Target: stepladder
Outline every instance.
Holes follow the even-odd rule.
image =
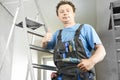
[[[27,72],[26,76],[26,80],[37,80],[35,76],[36,76],[35,71],[34,73],[35,68],[39,69],[43,69],[48,70],[57,71],[57,68],[52,66],[41,64],[34,63],[32,60],[32,54],[33,54],[31,50],[40,51],[48,53],[53,54],[53,52],[49,50],[45,49],[43,49],[43,48],[39,46],[34,44],[34,38],[36,37],[43,38],[44,36],[37,32],[36,29],[40,28],[40,27],[43,29],[40,29],[41,32],[41,30],[45,32],[46,32],[45,29],[47,28],[44,28],[46,26],[43,24],[37,23],[37,22],[32,20],[28,18],[25,18],[27,26],[26,27],[24,31],[26,36],[26,38],[28,42],[26,44],[28,51],[27,53],[28,57]],[[19,24],[15,24],[18,26],[23,28],[24,29],[21,25],[22,23],[21,21]]]
[[[27,69],[26,80],[28,80],[29,78],[27,77],[31,77],[30,78],[30,80],[37,80],[35,78],[34,71],[32,63],[32,54],[31,49],[33,49],[33,45],[32,45],[34,41],[34,37],[37,36],[44,37],[42,35],[38,34],[35,30],[40,27],[43,26],[44,28],[44,24],[41,24],[37,22],[27,18],[26,16],[25,21],[26,24],[24,28],[23,23],[24,22],[21,22],[18,24],[15,25],[18,26],[22,28],[23,28],[23,30],[25,34],[24,36],[25,36],[26,41],[25,45],[26,45],[27,52],[27,56],[28,60]],[[34,46],[34,49],[36,49],[36,46]]]

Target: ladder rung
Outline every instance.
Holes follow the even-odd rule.
[[[28,29],[27,32],[34,35],[42,37],[43,37],[45,36],[41,35],[35,31],[33,30]]]
[[[43,65],[33,63],[32,66],[33,64],[33,68],[41,69],[50,70],[57,71],[57,68],[53,66]]]
[[[114,14],[114,19],[120,19],[120,13],[116,14]]]
[[[44,67],[35,66],[32,68],[43,69],[48,70],[57,71],[57,70]]]
[[[120,42],[120,37],[117,37],[115,38],[116,42]]]
[[[30,49],[32,49],[40,51],[49,53],[53,54],[53,51],[52,50],[44,49],[41,47],[34,45],[30,44]]]

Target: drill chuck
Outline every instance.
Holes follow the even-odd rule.
[[[80,63],[80,59],[76,58],[71,58],[70,56],[70,58],[58,59],[55,61],[59,61],[72,63]]]

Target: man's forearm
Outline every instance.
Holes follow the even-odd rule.
[[[96,45],[96,49],[94,53],[90,59],[94,64],[96,64],[104,59],[104,58],[106,54],[106,53],[105,49],[103,45]]]

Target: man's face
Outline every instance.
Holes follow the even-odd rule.
[[[58,10],[58,16],[59,18],[63,23],[68,22],[74,21],[75,12],[74,14],[73,10],[71,6],[67,4],[63,5],[61,5]]]

